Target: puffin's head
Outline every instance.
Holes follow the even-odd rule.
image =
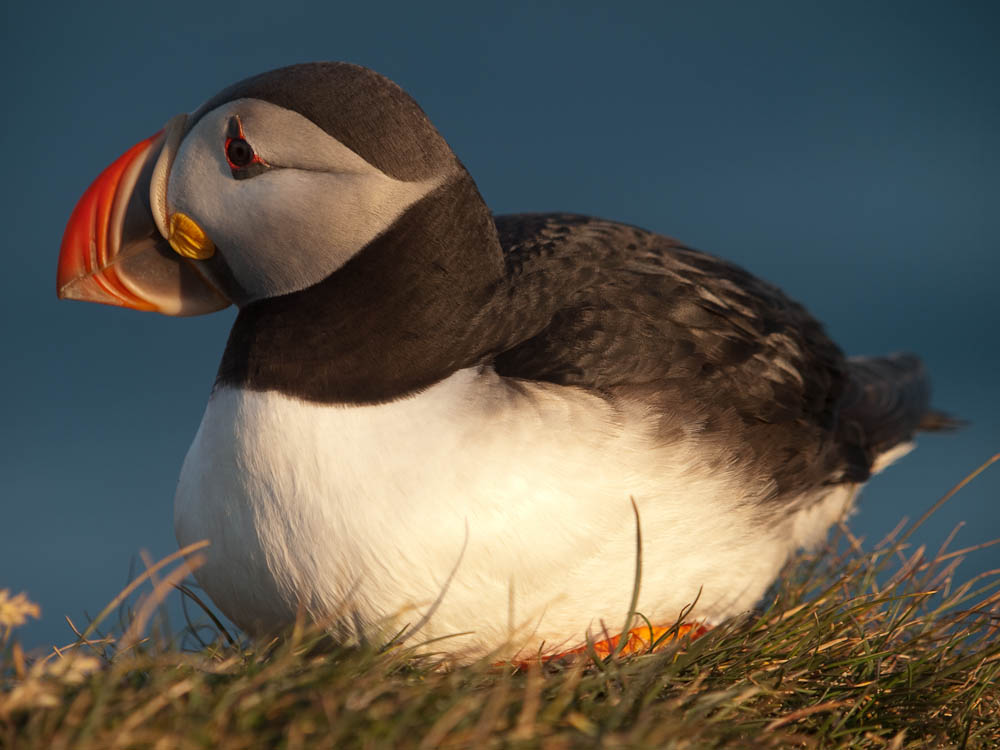
[[[313,63],[282,68],[242,81],[216,95],[192,114],[173,117],[162,131],[134,146],[103,172],[78,202],[65,232],[58,267],[58,296],[178,315],[195,315],[301,290],[325,279],[387,228],[411,205],[465,171],[417,104],[393,82],[367,69],[343,63]]]

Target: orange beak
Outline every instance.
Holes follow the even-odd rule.
[[[174,315],[196,315],[224,308],[230,303],[197,269],[194,263],[176,254],[157,228],[150,206],[150,186],[154,168],[163,148],[163,130],[132,147],[105,169],[86,191],[72,213],[63,237],[57,271],[57,293],[60,298],[76,299]]]

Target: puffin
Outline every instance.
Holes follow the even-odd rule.
[[[58,296],[184,317],[238,306],[206,410],[182,467],[175,496],[175,532],[181,546],[208,539],[207,559],[194,576],[219,609],[250,636],[269,636],[306,616],[344,642],[404,643],[457,660],[559,656],[599,640],[635,636],[626,613],[641,612],[654,634],[679,620],[706,628],[753,609],[793,554],[823,542],[830,527],[851,511],[862,483],[910,449],[917,431],[947,428],[948,416],[929,407],[929,380],[918,356],[847,357],[801,305],[736,265],[635,226],[565,212],[493,216],[468,172],[415,101],[390,79],[354,63],[318,62],[277,69],[237,82],[125,152],[94,181],[72,212],[59,253]]]

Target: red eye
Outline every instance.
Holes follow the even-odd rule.
[[[226,144],[226,157],[231,167],[235,169],[245,167],[252,163],[255,159],[255,154],[253,149],[247,141],[242,138],[228,138]]]

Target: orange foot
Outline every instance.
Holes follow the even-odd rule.
[[[643,653],[660,650],[681,637],[690,634],[692,639],[699,637],[707,633],[710,628],[698,623],[691,623],[678,626],[656,627],[643,626],[631,629],[624,636],[626,640],[619,653],[624,655]],[[598,657],[604,658],[610,655],[618,645],[621,635],[593,643],[593,648]],[[554,661],[565,657],[588,653],[588,647],[584,645],[573,649],[553,654],[542,655],[540,659],[544,662]],[[522,670],[532,662],[526,661],[517,661],[513,664]],[[663,637],[673,631],[669,637]]]
[[[621,654],[647,653],[655,643],[658,650],[677,639],[690,633],[692,638],[696,638],[707,632],[708,628],[700,624],[681,624],[670,638],[662,638],[674,627],[655,627],[643,626],[629,630],[625,635],[626,640],[620,651]],[[618,646],[620,635],[594,643],[593,648],[597,655],[603,658],[611,654]],[[586,645],[552,656],[542,657],[546,660],[556,659],[571,655],[588,653]]]

